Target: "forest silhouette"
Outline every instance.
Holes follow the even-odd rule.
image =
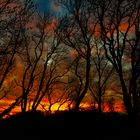
[[[129,138],[136,139],[140,125],[140,4],[139,0],[55,0],[51,2],[52,6],[45,6],[50,8],[42,13],[34,0],[1,0],[0,3],[0,126],[1,132],[5,131],[15,135],[15,131],[23,137],[29,135],[32,137],[48,135],[60,137],[67,133],[66,139],[75,135],[80,137],[85,136],[89,137],[91,136],[95,139],[112,139]]]

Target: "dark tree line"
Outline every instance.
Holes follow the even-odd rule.
[[[106,57],[114,67],[119,77],[121,85],[124,104],[128,113],[130,114],[137,113],[138,111],[138,90],[137,85],[139,84],[138,81],[140,70],[139,72],[140,65],[139,60],[140,56],[139,51],[139,17],[140,15],[139,10],[140,6],[139,1],[132,1],[134,0],[129,1],[123,0],[124,1],[117,0],[119,1],[104,1],[100,2],[100,4],[97,3],[96,15],[99,21],[100,28],[101,32],[101,38],[103,42],[103,47],[105,51]],[[127,71],[129,71],[129,77],[128,81],[126,80],[125,73]]]
[[[101,43],[101,47],[103,50],[101,55],[99,57],[99,51],[97,53],[98,63],[94,60],[94,64],[99,75],[98,87],[97,87],[99,95],[99,103],[101,99],[101,93],[102,87],[101,89],[100,81],[102,77],[100,70],[103,70],[105,68],[100,68],[100,63],[103,55],[105,54],[104,58],[113,66],[120,80],[120,82],[123,98],[124,103],[126,110],[130,115],[138,112],[139,108],[138,109],[139,104],[138,97],[139,92],[138,88],[139,82],[138,82],[140,70],[139,71],[140,66],[140,62],[139,60],[140,56],[139,49],[139,19],[140,13],[139,11],[140,5],[139,1],[131,0],[129,1],[125,0],[109,1],[111,0],[95,1],[91,1],[89,0],[85,1],[77,0],[79,1],[73,0],[75,1],[69,0],[68,1],[62,0],[58,1],[67,9],[67,14],[62,24],[65,27],[62,31],[62,38],[65,44],[75,49],[81,57],[85,56],[86,63],[89,67],[86,67],[87,76],[85,89],[81,97],[84,97],[87,91],[85,90],[89,88],[89,75],[91,67],[91,58],[89,59],[92,55],[92,48],[99,50],[100,49],[99,42],[97,48],[96,37]],[[128,72],[127,78],[125,72]],[[78,42],[85,44],[78,44]],[[91,24],[93,26],[90,28]],[[84,39],[81,41],[82,37]],[[83,52],[84,48],[86,50]],[[72,27],[74,28],[72,31]]]
[[[140,35],[139,31],[140,5],[139,1],[135,0],[98,0],[94,1],[90,0],[58,0],[57,2],[66,13],[60,16],[55,16],[53,12],[39,13],[36,4],[31,0],[20,1],[12,0],[2,0],[0,3],[0,99],[3,100],[10,96],[17,94],[12,103],[5,109],[1,110],[0,117],[2,117],[10,113],[16,106],[20,106],[22,112],[31,111],[35,111],[40,107],[47,111],[51,111],[52,106],[59,102],[57,109],[58,110],[67,102],[67,108],[78,110],[80,109],[80,105],[86,98],[90,98],[98,107],[99,112],[103,111],[102,103],[106,101],[105,97],[112,88],[112,84],[116,80],[120,87],[113,85],[116,91],[114,98],[120,91],[126,111],[130,115],[137,114],[139,111],[139,98],[140,86],[139,82],[140,78],[140,52],[139,45]],[[17,62],[20,62],[22,66],[20,72],[20,74],[16,72],[18,68]]]

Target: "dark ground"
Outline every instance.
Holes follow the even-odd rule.
[[[63,112],[49,116],[45,116],[40,112],[33,113],[29,112],[24,114],[21,114],[21,113],[4,120],[0,120],[0,134],[2,138],[2,136],[5,138],[10,137],[10,139],[37,139],[41,140],[41,139],[45,140],[49,139],[58,139],[56,140],[63,139],[67,140],[71,139],[75,140],[76,139],[78,140],[82,138],[82,139],[89,140],[122,140],[120,139],[127,140],[139,140],[140,138],[140,121],[139,117],[131,119],[126,114],[114,113],[106,113],[100,114],[96,112],[91,111],[77,112],[72,111],[70,112]]]

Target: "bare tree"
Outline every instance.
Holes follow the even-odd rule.
[[[85,62],[84,64],[83,59],[80,58],[82,57],[78,57],[78,56],[74,59],[73,64],[70,69],[69,74],[68,81],[68,85],[71,91],[70,99],[73,103],[74,104],[76,105],[78,103],[75,103],[79,100],[77,100],[81,94],[83,90],[84,87],[83,86],[85,82],[84,77],[85,79],[85,70],[84,72]]]
[[[91,14],[89,9],[90,3],[86,2],[88,1],[74,0],[70,0],[66,1],[64,0],[60,0],[59,2],[63,8],[65,6],[66,14],[62,19],[60,23],[59,30],[59,36],[61,37],[61,41],[67,46],[74,51],[76,51],[79,56],[82,57],[79,59],[83,59],[84,62],[85,60],[85,65],[84,69],[85,73],[85,78],[81,80],[85,81],[84,82],[82,90],[78,96],[77,96],[75,108],[77,111],[79,108],[79,106],[81,102],[86,94],[88,90],[89,84],[90,66],[91,51],[92,45],[92,37],[95,31],[96,24],[91,17]],[[92,26],[90,29],[89,25],[92,24]]]
[[[59,47],[59,45],[60,41],[55,32],[55,29],[53,33],[54,34],[51,34],[50,38],[46,38],[47,47],[47,51],[45,53],[45,57],[41,75],[37,92],[36,93],[35,98],[33,102],[32,109],[32,111],[36,110],[38,106],[44,97],[48,95],[49,98],[50,96],[49,91],[55,86],[53,85],[57,85],[61,84],[61,82],[63,78],[67,72],[68,71],[64,68],[66,67],[65,62],[65,56],[62,48]],[[59,96],[58,97],[59,99]]]
[[[6,0],[2,0],[0,3],[0,46],[0,68],[1,72],[0,79],[0,87],[1,89],[8,77],[8,75],[12,69],[14,65],[13,65],[18,55],[21,54],[21,50],[25,48],[23,48],[24,44],[24,40],[23,35],[28,24],[32,15],[34,6],[32,2],[33,1],[25,1],[21,3],[20,1]],[[0,117],[2,117],[6,114],[11,111],[21,98],[22,97],[18,97],[15,101],[14,103],[13,103],[6,109],[1,113]]]
[[[49,100],[51,100],[55,93],[51,94],[54,89],[54,85],[59,85],[64,77],[68,70],[64,68],[68,66],[65,65],[65,57],[64,53],[65,53],[62,47],[59,47],[60,42],[59,39],[56,34],[57,26],[57,21],[54,21],[54,17],[49,13],[44,13],[43,15],[39,13],[37,13],[36,18],[36,24],[35,28],[26,39],[26,41],[23,59],[24,67],[22,80],[16,83],[21,87],[22,91],[22,97],[21,106],[22,112],[26,112],[27,111],[27,107],[30,101],[30,108],[28,108],[32,111],[36,111],[38,107],[41,103],[43,99],[48,97],[49,98],[48,102],[50,102],[50,109],[53,103]],[[59,100],[61,99],[57,99],[57,103]]]
[[[139,10],[140,6],[139,1],[135,0],[129,0],[131,1],[123,0],[112,1],[108,0],[109,1],[102,0],[104,1],[97,1],[95,2],[97,3],[91,2],[93,5],[95,9],[96,9],[94,12],[96,17],[98,18],[100,27],[100,35],[103,42],[103,46],[106,54],[106,57],[114,67],[119,77],[121,85],[123,97],[124,104],[129,115],[130,114],[131,115],[137,112],[137,107],[136,107],[138,103],[137,99],[137,91],[136,93],[137,87],[137,80],[139,76],[139,51],[135,51],[139,49],[139,36],[138,38],[139,31],[138,26],[139,28]],[[129,86],[127,86],[127,82],[124,74],[126,70],[130,70],[130,76],[129,82],[130,82]],[[129,48],[131,54],[130,57],[128,57],[127,53]],[[131,61],[126,61],[125,57],[126,59],[127,57]],[[131,102],[131,97],[134,97],[132,98],[133,102]],[[96,8],[95,8],[95,4],[96,4]]]
[[[98,105],[98,111],[101,112],[102,112],[102,104],[103,96],[104,96],[106,92],[111,86],[110,81],[111,83],[113,73],[113,69],[114,70],[110,62],[106,59],[104,50],[103,49],[102,44],[100,39],[96,39],[94,40],[95,46],[93,50],[91,60],[92,58],[93,62],[91,66],[92,66],[92,72],[90,76],[90,85],[89,89],[93,97],[96,101]]]

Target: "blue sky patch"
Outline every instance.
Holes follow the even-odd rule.
[[[49,11],[51,8],[51,3],[50,5],[51,1],[50,3],[51,0],[36,0],[37,6],[38,4],[39,11],[44,12],[45,11]]]

